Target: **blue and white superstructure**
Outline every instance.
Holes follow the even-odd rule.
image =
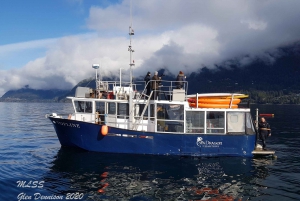
[[[186,95],[187,87],[187,81],[184,89],[175,89],[176,84],[171,81],[166,81],[167,91],[160,87],[160,95],[156,100],[152,100],[150,96],[137,92],[134,84],[129,84],[132,86],[126,86],[126,83],[121,84],[116,82],[106,82],[102,81],[97,89],[93,89],[82,87],[78,87],[74,97],[68,97],[73,103],[74,113],[65,118],[58,114],[54,113],[48,116],[53,124],[60,142],[62,146],[69,146],[81,148],[86,150],[99,152],[120,153],[148,154],[169,155],[215,156],[253,156],[252,152],[255,148],[256,144],[256,134],[249,108],[230,108],[230,104],[227,108],[205,108],[191,107],[189,100],[191,96]],[[196,94],[192,96],[201,97],[237,96],[242,94],[225,94]]]

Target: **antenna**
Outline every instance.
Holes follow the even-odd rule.
[[[133,54],[134,50],[132,48],[131,42],[131,38],[134,34],[134,30],[132,28],[132,1],[130,1],[130,24],[129,29],[130,43],[128,49],[128,50],[130,53],[130,65],[129,63],[130,67],[130,87],[132,87],[132,67],[135,66],[133,58]]]
[[[121,72],[122,68],[119,69],[120,77],[120,88],[121,86],[121,82],[122,84],[121,78],[122,80],[121,76],[122,78],[122,73]]]
[[[94,68],[96,72],[96,76],[95,80],[96,84],[96,89],[99,89],[97,76],[97,72],[100,66],[99,64],[94,64],[93,63],[92,68]]]

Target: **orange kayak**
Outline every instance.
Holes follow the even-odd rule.
[[[208,103],[217,104],[230,104],[232,100],[232,104],[239,104],[241,101],[241,99],[228,99],[212,98],[207,98],[205,99],[198,99],[198,103],[206,103],[210,104]],[[195,103],[196,101],[196,99],[187,100],[190,101],[188,102]]]
[[[210,99],[214,98],[221,99],[230,99],[232,98],[237,99],[242,99],[250,97],[248,96],[250,95],[242,94],[228,94],[224,95],[224,93],[222,96],[222,93],[213,93],[211,94],[199,94],[198,99],[208,99],[206,98]],[[188,96],[192,99],[196,99],[196,96]]]
[[[230,108],[230,104],[221,104],[205,103],[198,103],[198,108]],[[189,103],[190,107],[196,107],[196,103],[190,103],[190,105]],[[238,108],[238,105],[234,104],[233,105],[232,103],[231,108]]]

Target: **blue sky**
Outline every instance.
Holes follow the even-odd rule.
[[[10,0],[8,1],[2,1],[0,8],[0,21],[1,29],[0,36],[1,38],[0,45],[15,43],[26,41],[43,39],[48,38],[54,38],[76,34],[85,33],[88,29],[85,24],[86,20],[89,16],[89,9],[94,6],[105,8],[112,5],[116,4],[121,1],[113,0],[108,1],[104,0],[89,0],[85,1],[81,0],[53,0],[49,1],[33,0]]]
[[[1,2],[0,13],[0,20],[1,30],[0,34],[1,38],[1,45],[26,41],[60,37],[86,31],[84,25],[84,21],[88,16],[88,10],[89,8],[82,4],[77,2],[55,0],[51,1],[30,0],[28,1],[13,0],[11,1],[5,1]]]
[[[229,0],[225,1],[213,0],[174,0],[170,1],[152,0],[143,1],[139,0],[132,0],[132,17],[135,34],[133,38],[134,58],[136,65],[133,76],[143,76],[146,72],[164,68],[170,73],[176,75],[180,69],[188,74],[203,67],[213,68],[217,65],[229,65],[233,63],[241,66],[245,66],[258,59],[270,64],[282,55],[280,47],[293,44],[299,42],[300,0],[294,0],[285,1],[279,0]],[[130,22],[130,0],[53,0],[49,1],[35,0],[11,0],[1,2],[0,11],[0,96],[10,89],[18,89],[26,85],[36,89],[47,89],[54,88],[69,89],[83,79],[95,75],[91,67],[92,63],[100,63],[102,75],[118,74],[120,68],[128,69],[129,59],[129,54],[127,50],[129,42],[128,29]]]
[[[71,35],[84,34],[91,31],[86,25],[86,21],[89,15],[89,10],[92,6],[96,6],[104,8],[111,5],[118,3],[119,1],[92,0],[88,1],[72,0],[53,0],[49,1],[33,0],[25,1],[19,0],[1,1],[0,12],[0,46],[12,44],[25,43],[23,42],[41,40],[40,43],[44,40],[55,39]],[[42,56],[47,49],[47,45],[40,45],[39,47],[26,49],[26,51],[22,52],[22,56],[17,58],[13,55],[7,54],[4,58],[0,56],[2,61],[0,65],[0,69],[18,68],[25,64],[32,59]]]

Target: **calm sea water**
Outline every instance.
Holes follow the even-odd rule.
[[[54,129],[49,120],[45,118],[45,114],[55,112],[67,114],[72,112],[71,104],[61,103],[0,103],[0,200],[120,200],[254,200],[300,200],[300,150],[299,146],[300,142],[299,136],[300,132],[300,105],[252,105],[251,109],[259,108],[261,113],[275,113],[275,118],[267,119],[272,128],[272,137],[268,139],[268,147],[276,151],[277,160],[270,158],[247,158],[233,157],[211,158],[185,158],[165,156],[123,155],[87,152],[74,149],[62,149],[56,136]]]

